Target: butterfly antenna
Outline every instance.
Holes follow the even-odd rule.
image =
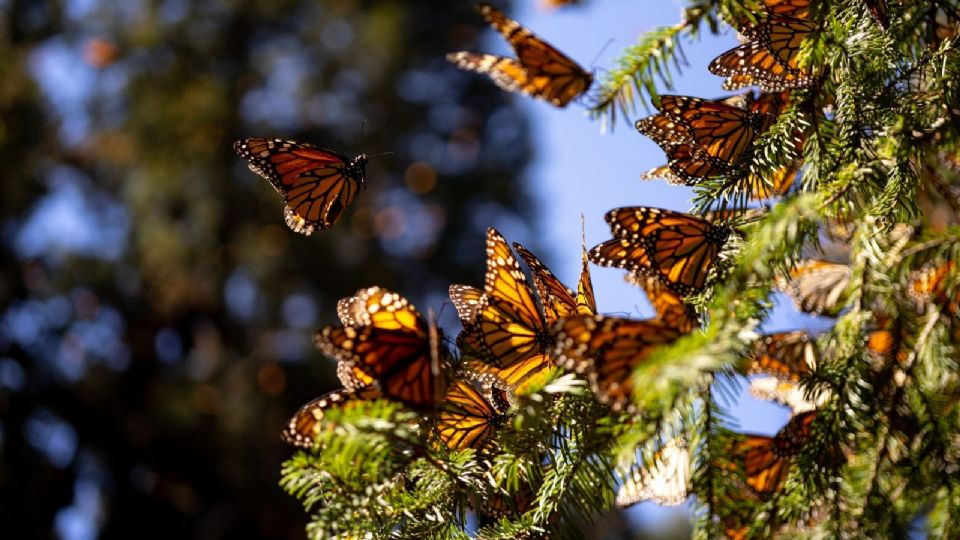
[[[387,151],[389,152],[384,152],[376,154],[368,154],[367,156],[368,158],[372,158],[384,156],[394,156],[397,154]]]
[[[581,239],[582,255],[585,260],[587,256],[587,248],[585,232],[585,218],[583,213],[581,212],[580,218],[581,224]]]
[[[596,64],[600,57],[607,48],[615,41],[614,38],[610,38],[600,50],[596,55],[591,62],[591,71],[595,71],[597,68]]]

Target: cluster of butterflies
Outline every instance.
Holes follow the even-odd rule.
[[[452,285],[449,293],[463,327],[451,350],[441,331],[401,295],[376,286],[364,289],[338,303],[339,326],[327,326],[315,334],[316,346],[338,362],[337,374],[344,387],[305,404],[289,421],[281,437],[294,446],[310,449],[324,426],[326,410],[380,398],[395,401],[424,414],[425,437],[442,449],[494,452],[498,433],[509,428],[517,396],[549,379],[558,368],[584,377],[597,401],[616,413],[636,414],[631,398],[633,371],[658,347],[672,343],[698,326],[698,317],[683,300],[706,289],[729,236],[743,233],[728,226],[722,213],[697,216],[669,210],[639,206],[616,208],[605,216],[612,238],[584,252],[577,291],[568,288],[531,252],[516,242],[512,248],[495,229],[487,233],[487,266],[484,286]],[[800,163],[790,163],[765,180],[748,172],[751,147],[791,102],[790,91],[816,84],[818,75],[799,66],[800,44],[821,26],[811,19],[809,0],[762,0],[763,12],[757,21],[736,21],[743,43],[713,60],[709,71],[727,78],[723,85],[728,91],[756,85],[762,92],[715,100],[663,94],[657,104],[659,113],[635,122],[639,132],[652,138],[667,155],[667,163],[644,174],[687,186],[717,177],[745,179],[750,198],[761,199],[781,195],[792,187]],[[793,459],[816,438],[817,408],[827,396],[808,397],[798,383],[810,374],[819,356],[814,339],[804,331],[765,335],[746,360],[744,373],[765,375],[751,384],[753,394],[788,405],[795,414],[776,436],[743,435],[729,452],[741,467],[750,496],[767,497],[783,488]],[[366,154],[351,158],[317,146],[280,139],[253,138],[237,141],[233,147],[255,172],[268,179],[285,200],[285,220],[292,230],[304,234],[332,227],[365,185]],[[516,58],[466,52],[451,53],[447,59],[464,69],[484,73],[505,90],[524,93],[562,107],[588,92],[594,77],[564,54],[494,8],[480,4],[479,13],[512,45]],[[682,437],[665,441],[647,466],[638,466],[624,479],[616,503],[625,507],[643,500],[679,505],[690,494],[691,452]],[[849,265],[809,259],[778,280],[776,286],[793,298],[800,311],[836,317],[845,305],[852,274]],[[655,318],[640,320],[598,314],[587,263],[626,269],[629,281],[642,288],[655,308]],[[945,298],[946,283],[953,269],[948,263],[917,272],[909,287],[918,301],[947,303],[960,313],[960,298]],[[867,350],[879,359],[894,356],[897,337],[891,328],[880,325],[868,337]],[[882,28],[887,28],[886,7],[882,0],[863,0]],[[744,535],[746,524],[730,522],[727,533],[734,538]],[[533,282],[531,287],[516,255],[525,262]],[[795,143],[802,149],[803,136],[798,132]],[[515,500],[504,507],[519,508]]]

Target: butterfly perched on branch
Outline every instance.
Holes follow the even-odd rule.
[[[453,381],[449,386],[436,415],[434,426],[437,436],[449,449],[462,450],[469,448],[479,451],[484,450],[491,442],[497,431],[509,417],[510,402],[508,390],[496,376],[468,373]]]
[[[729,228],[689,214],[651,207],[624,207],[611,210],[605,217],[611,228],[614,238],[594,247],[589,254],[590,260],[599,265],[622,268],[635,273],[656,277],[676,294],[683,296],[702,291],[710,269],[718,257],[720,250],[731,232]]]
[[[327,326],[314,335],[315,343],[325,354],[340,361],[339,375],[358,380],[357,385],[374,385],[386,397],[418,410],[431,410],[441,401],[446,389],[446,350],[440,345],[441,331],[428,323],[406,299],[395,293],[379,287],[371,287],[358,291],[355,296],[339,300],[338,310],[343,326]]]
[[[317,228],[329,229],[339,220],[345,208],[351,204],[361,188],[365,186],[365,167],[368,160],[366,154],[361,154],[352,160],[336,152],[309,144],[280,139],[248,138],[234,142],[234,151],[249,163],[249,169],[267,179],[283,198],[285,204],[284,215],[287,225],[296,232],[306,235],[312,234]]]
[[[564,107],[572,100],[585,93],[591,86],[593,77],[574,61],[518,23],[489,5],[479,4],[477,8],[487,22],[509,42],[517,55],[516,59],[481,53],[459,52],[448,54],[447,59],[462,69],[487,74],[498,86],[507,91],[523,93],[546,101],[558,107]]]
[[[574,315],[559,320],[553,328],[556,338],[555,354],[564,369],[580,374],[585,374],[598,401],[610,406],[613,411],[635,412],[630,399],[633,386],[631,381],[634,370],[659,346],[671,343],[683,334],[660,321],[652,320],[635,320],[597,315]]]
[[[693,331],[699,323],[698,315],[683,302],[682,298],[675,294],[657,278],[638,273],[628,273],[625,277],[626,281],[642,289],[656,312],[655,318],[668,326],[677,330],[682,333],[688,333]]]
[[[765,374],[772,375],[784,381],[797,382],[804,376],[810,373],[817,363],[819,354],[815,342],[808,332],[800,330],[763,335],[754,345],[754,349],[747,358],[749,362],[746,368],[748,374]]]
[[[741,30],[747,42],[720,55],[709,64],[708,68],[711,73],[730,78],[724,85],[725,90],[733,90],[749,85],[758,85],[764,92],[776,92],[810,86],[816,79],[813,74],[800,68],[799,63],[799,54],[802,41],[819,29],[818,23],[798,18],[781,16],[772,16],[763,19],[755,25]]]
[[[817,414],[815,410],[793,416],[785,426],[773,437],[755,435],[746,437],[738,446],[735,453],[742,461],[747,484],[760,495],[767,496],[781,489],[787,478],[792,458],[799,454],[812,437],[812,426]]]
[[[464,285],[451,285],[450,296],[459,315],[463,328],[457,340],[463,355],[478,360],[471,363],[472,369],[483,372],[493,373],[515,390],[532,382],[554,364],[548,353],[553,339],[549,331],[547,316],[538,303],[509,245],[499,232],[492,228],[487,231],[487,267],[484,290]],[[576,310],[575,299],[572,309]],[[554,304],[551,313],[557,308]]]

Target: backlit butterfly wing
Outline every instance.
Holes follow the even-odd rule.
[[[643,270],[646,261],[636,261],[637,271],[658,277],[674,292],[683,296],[702,290],[709,272],[729,234],[730,229],[688,214],[650,207],[624,207],[611,210],[605,217],[615,237],[632,240],[645,246],[643,255],[650,262]],[[604,264],[592,258],[597,264]]]
[[[542,355],[535,355],[502,369],[476,358],[486,358],[486,350],[479,324],[479,318],[487,300],[483,292],[478,289],[464,285],[451,285],[450,296],[458,312],[464,329],[457,337],[457,344],[464,355],[473,358],[465,362],[467,369],[480,374],[488,374],[496,377],[516,391],[522,391],[528,384],[532,384],[539,380],[541,375],[546,375],[544,369],[547,363]]]
[[[706,100],[687,96],[661,95],[659,107],[660,111],[683,127],[683,131],[708,155],[732,165],[738,162],[759,134],[768,128],[773,118],[768,115],[747,110],[718,101]]]
[[[585,245],[584,244],[582,254],[582,261],[581,274],[578,283],[578,291],[576,301],[576,313],[582,315],[592,315],[597,313],[597,306],[589,268],[589,261]]]
[[[812,436],[812,424],[816,416],[816,410],[795,415],[774,437],[750,436],[741,444],[739,453],[743,458],[744,468],[747,484],[761,495],[768,495],[779,490],[783,485],[788,475],[791,458],[799,453]]]
[[[779,277],[776,281],[777,286],[792,298],[797,309],[808,313],[830,315],[837,315],[843,307],[843,296],[850,283],[851,271],[848,265],[818,260],[808,260],[802,262],[790,272],[787,278]]]
[[[755,345],[754,351],[750,356],[746,371],[750,374],[762,373],[772,375],[786,381],[797,382],[805,375],[810,373],[812,368],[816,366],[818,355],[816,344],[808,333],[802,330],[783,332],[762,336]]]
[[[683,503],[688,497],[691,478],[691,457],[685,442],[678,437],[669,441],[660,448],[646,466],[638,466],[632,469],[617,492],[616,503],[619,508],[626,508],[642,501],[651,501],[663,506],[675,506]]]
[[[656,319],[684,334],[692,332],[698,323],[698,318],[695,312],[683,302],[681,298],[668,289],[659,279],[641,274],[631,273],[626,275],[626,280],[644,290],[656,313]]]
[[[462,68],[488,74],[498,85],[507,90],[524,93],[545,100],[558,107],[564,107],[572,100],[586,92],[592,84],[592,75],[564,54],[501,12],[488,5],[480,4],[477,8],[487,21],[511,44],[517,55],[517,60],[506,59],[489,55],[472,55],[468,53],[455,53],[448,55],[448,59]]]
[[[615,412],[622,409],[633,410],[629,405],[632,387],[631,378],[634,370],[657,346],[674,342],[681,334],[658,321],[624,319],[595,315],[591,316],[573,316],[562,319],[554,326],[557,341],[555,352],[559,363],[566,369],[579,373],[587,373],[589,382],[599,402],[610,405]]]
[[[439,356],[440,338],[406,299],[397,294],[378,287],[371,287],[357,292],[353,301],[340,302],[338,311],[349,312],[348,320],[355,321],[357,325],[341,327],[327,326],[314,335],[315,344],[327,355],[338,359],[346,367],[338,367],[338,371],[349,371],[352,377],[375,381],[384,396],[418,409],[431,408],[441,399],[446,386],[444,373]]]
[[[437,414],[435,427],[439,439],[449,448],[455,450],[473,449],[477,451],[483,450],[492,440],[497,430],[506,419],[510,405],[506,392],[493,377],[487,376],[476,380],[469,378],[459,378],[450,385]]]
[[[367,387],[354,390],[342,389],[330,392],[312,400],[300,408],[288,422],[286,427],[281,434],[282,441],[300,448],[309,448],[313,446],[315,438],[322,430],[322,422],[326,411],[333,407],[341,407],[353,401],[362,400],[372,400],[381,397],[380,393],[375,387]]]
[[[592,248],[588,254],[589,260],[601,266],[622,268],[631,272],[649,275],[652,264],[647,244],[643,242],[639,242],[626,238],[615,238],[604,242]]]
[[[520,244],[515,242],[513,246],[515,250],[525,262],[530,270],[536,290],[539,295],[547,324],[551,324],[559,318],[576,311],[577,307],[577,302],[575,294],[562,284],[556,276],[535,255]]]
[[[817,29],[817,25],[804,20],[787,17],[772,17],[745,31],[751,41],[725,52],[713,60],[708,67],[710,72],[725,77],[748,76],[766,91],[773,92],[806,87],[813,83],[815,77],[799,68],[798,57],[802,41]]]
[[[907,291],[909,297],[920,306],[931,303],[940,304],[946,303],[947,299],[945,292],[948,279],[954,268],[953,260],[937,265],[931,265],[911,273],[909,285]]]
[[[549,338],[544,318],[522,271],[508,244],[499,232],[491,228],[487,235],[487,269],[484,292],[486,299],[479,315],[479,330],[490,362],[498,367],[507,367],[532,356],[542,354],[547,350]]]
[[[248,162],[251,170],[267,179],[284,199],[286,224],[295,231],[309,236],[316,228],[329,229],[337,222],[343,211],[355,198],[361,187],[365,186],[365,166],[368,159],[364,153],[351,160],[335,152],[309,144],[280,139],[248,138],[234,142],[234,151]]]

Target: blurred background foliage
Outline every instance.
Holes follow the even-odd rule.
[[[279,428],[301,403],[336,386],[332,364],[311,347],[312,330],[333,320],[336,299],[375,283],[401,291],[419,306],[441,308],[449,282],[481,282],[484,228],[495,220],[526,228],[533,210],[519,178],[532,151],[526,121],[512,99],[482,78],[459,72],[443,60],[446,51],[478,48],[481,28],[470,2],[306,0],[0,0],[0,159],[4,187],[0,199],[0,530],[9,538],[302,537],[306,516],[297,502],[277,487],[279,464],[290,451],[279,442]],[[348,154],[394,152],[370,162],[367,189],[335,229],[304,238],[285,228],[278,194],[231,153],[232,140],[249,136],[278,136],[316,143]]]

